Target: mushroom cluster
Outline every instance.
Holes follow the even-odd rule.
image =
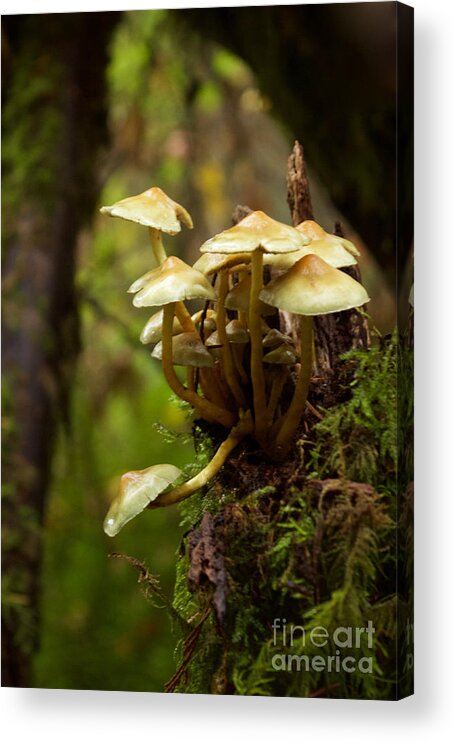
[[[214,477],[235,447],[247,436],[252,436],[271,458],[278,460],[287,455],[305,410],[311,375],[313,352],[312,317],[362,306],[370,299],[363,286],[339,268],[355,265],[358,252],[352,242],[326,232],[313,221],[304,221],[295,228],[277,221],[260,211],[252,212],[237,224],[206,241],[200,248],[201,255],[192,267],[175,256],[167,256],[161,235],[179,233],[182,223],[189,228],[193,226],[190,214],[157,187],[101,209],[103,213],[138,223],[148,228],[155,266],[129,287],[135,307],[153,307],[157,310],[146,323],[140,337],[142,343],[155,345],[151,356],[160,360],[166,380],[175,394],[190,404],[198,417],[226,428],[229,432],[210,463],[192,479],[179,484],[183,472],[175,467],[165,464],[125,474],[104,523],[105,532],[112,537],[130,520],[145,508],[170,505],[190,496]],[[297,348],[292,337],[279,330],[278,309],[300,316],[300,341]],[[299,370],[291,400],[286,403],[283,394],[292,367]],[[203,307],[192,315],[184,302],[200,300]],[[176,372],[176,366],[186,367],[186,384]]]

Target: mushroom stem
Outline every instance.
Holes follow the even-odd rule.
[[[243,362],[244,346],[243,344],[238,343],[233,345],[232,350],[234,365],[239,376],[242,384],[245,386],[247,386],[249,380],[247,375],[243,366]]]
[[[162,242],[162,234],[160,230],[150,227],[149,232],[150,240],[154,256],[159,266],[168,258]],[[175,309],[175,313],[181,325],[184,332],[195,332],[196,330],[194,323],[188,311],[183,302],[177,302]]]
[[[179,321],[182,328],[183,332],[197,332],[196,328],[191,316],[183,302],[176,302],[175,307],[175,314]]]
[[[216,375],[213,369],[201,368],[199,374],[201,389],[205,397],[210,401],[222,407],[229,408],[228,400],[222,396]]]
[[[279,423],[279,429],[274,444],[274,449],[278,452],[279,456],[285,455],[301,420],[306,404],[312,368],[312,318],[307,316],[301,316],[300,326],[301,340],[301,367],[291,404]]]
[[[245,417],[231,432],[227,439],[222,443],[209,463],[204,469],[191,479],[179,486],[169,491],[164,493],[154,500],[148,507],[150,508],[163,507],[177,503],[185,499],[193,494],[208,483],[219,471],[232,451],[240,442],[252,429],[251,420]]]
[[[188,390],[191,391],[195,391],[196,371],[195,367],[193,366],[188,366],[187,369],[187,382]]]
[[[163,311],[162,356],[162,365],[164,374],[167,382],[174,393],[194,407],[201,416],[208,421],[218,423],[226,427],[230,428],[235,424],[236,420],[235,416],[227,410],[216,405],[208,400],[201,397],[194,391],[187,389],[180,381],[175,372],[173,364],[172,345],[172,329],[175,306],[175,301],[164,306]]]
[[[269,423],[272,423],[277,406],[287,377],[287,369],[285,368],[279,368],[273,377],[269,400],[267,408],[267,414]]]
[[[219,296],[217,318],[217,328],[219,340],[222,347],[221,350],[225,376],[227,383],[233,394],[237,404],[240,409],[245,408],[245,398],[237,377],[234,365],[231,348],[226,331],[226,314],[225,301],[229,288],[229,273],[225,270],[221,270],[219,274]]]
[[[150,241],[155,259],[160,266],[166,259],[167,255],[162,242],[161,231],[155,228],[149,227],[149,231]]]
[[[263,253],[260,248],[253,251],[251,260],[252,274],[249,307],[249,324],[251,348],[251,376],[253,391],[255,434],[259,442],[264,441],[267,423],[265,385],[263,365],[262,360],[263,356],[260,307],[259,300],[259,294],[263,286],[262,270],[263,266]]]

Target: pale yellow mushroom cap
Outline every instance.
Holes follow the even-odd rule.
[[[153,344],[157,343],[161,340],[162,336],[163,310],[160,310],[153,315],[152,315],[142,330],[140,337],[140,341],[144,344]],[[183,329],[177,317],[174,315],[173,322],[173,334],[182,333]]]
[[[228,309],[247,312],[249,311],[249,305],[251,286],[251,276],[247,276],[233,287],[226,296],[225,305]],[[275,310],[271,307],[263,303],[265,302],[260,302],[260,313],[266,316],[273,314]]]
[[[315,254],[334,268],[340,268],[355,265],[357,261],[353,254],[342,243],[342,238],[327,233],[323,238],[314,240],[306,247],[292,253],[280,254],[272,254],[264,256],[264,265],[269,265],[279,270],[288,270],[296,262],[306,255],[311,254]]]
[[[213,367],[213,358],[202,343],[198,334],[193,332],[189,332],[176,335],[172,338],[172,360],[175,365],[202,367]],[[160,341],[155,347],[152,353],[152,357],[157,359],[162,360],[162,342]]]
[[[236,344],[247,344],[250,340],[249,333],[238,319],[232,319],[226,326],[226,332],[229,342]]]
[[[200,249],[202,253],[225,253],[229,254],[240,253],[249,253],[261,247],[265,252],[282,253],[291,252],[303,247],[309,242],[308,238],[293,227],[276,221],[261,211],[255,211],[244,218],[236,225],[216,235],[204,243]]]
[[[293,339],[287,335],[284,334],[277,329],[273,328],[268,330],[262,341],[263,348],[273,348],[282,345],[283,343],[293,345]]]
[[[216,329],[216,321],[217,313],[212,309],[208,308],[207,310],[200,310],[193,315],[192,316],[192,320],[195,325],[199,328],[199,332],[202,337],[202,333],[205,338],[212,332]],[[202,322],[202,318],[205,314],[205,318]]]
[[[110,206],[100,208],[101,213],[131,221],[146,227],[153,228],[172,235],[181,231],[181,222],[190,229],[194,227],[191,217],[184,207],[171,199],[159,187],[152,187],[143,193],[123,199]]]
[[[209,335],[205,341],[205,343],[208,348],[219,348],[223,347],[222,343],[220,342],[219,335],[217,330],[215,330]]]
[[[163,309],[162,309],[151,316],[141,332],[140,339],[143,344],[154,344],[159,342],[162,338]],[[211,332],[216,326],[216,314],[214,310],[208,309],[206,313],[206,317],[204,323],[204,330],[205,334]],[[174,315],[173,322],[173,336],[183,332],[183,329],[178,318]],[[195,325],[199,325],[203,314],[202,309],[190,317]]]
[[[352,242],[344,238],[328,233],[318,224],[312,220],[305,220],[295,228],[311,240],[311,247],[313,248],[317,242],[318,247],[318,251],[314,251],[316,254],[334,267],[346,267],[343,265],[335,265],[327,259],[331,255],[330,250],[327,251],[326,255],[319,251],[326,247],[329,248],[337,244],[343,248],[354,257],[359,257],[360,253]]]
[[[368,302],[369,298],[363,286],[345,273],[330,266],[317,256],[312,254],[302,258],[285,273],[269,282],[260,293],[260,298],[271,305],[292,313],[309,316],[321,315],[341,311],[360,306]]]
[[[223,269],[227,269],[242,263],[247,263],[250,259],[250,253],[237,253],[230,255],[219,253],[211,253],[207,252],[200,256],[193,266],[193,267],[206,275],[211,275]]]
[[[215,300],[215,291],[203,274],[189,266],[175,256],[169,256],[162,265],[150,272],[147,280],[135,297],[133,303],[135,307],[148,306],[161,306],[174,302],[200,298]]]
[[[128,472],[121,477],[119,490],[109,509],[103,525],[104,530],[107,535],[113,537],[120,531],[123,526],[141,512],[171,484],[182,475],[181,469],[169,464],[160,464],[141,470]]]
[[[150,278],[153,277],[154,271],[156,270],[156,266],[155,268],[148,271],[133,282],[129,288],[127,289],[127,293],[136,293],[142,289],[147,283]]]
[[[285,343],[270,351],[263,356],[263,362],[271,364],[292,365],[296,363],[297,357],[294,351],[290,348],[288,344]]]

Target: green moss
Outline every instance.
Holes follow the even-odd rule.
[[[179,635],[176,657],[177,667],[185,665],[174,688],[180,692],[304,696],[319,695],[342,698],[394,698],[397,692],[396,659],[396,556],[395,543],[397,431],[396,422],[397,342],[396,334],[371,351],[347,353],[343,360],[352,367],[350,399],[328,410],[317,427],[306,471],[295,461],[282,466],[280,483],[249,491],[240,499],[224,486],[222,479],[181,506],[186,528],[197,527],[205,511],[213,514],[217,537],[222,545],[228,590],[226,614],[221,627],[210,612],[188,657],[188,636],[211,602],[211,585],[203,584],[193,593],[189,591],[187,577],[190,564],[188,538],[184,539],[178,563],[174,605],[188,620],[188,630]],[[370,647],[367,634],[360,632],[359,645],[350,650],[355,662],[368,663],[369,672],[336,672],[327,669],[329,656],[337,657],[337,645],[332,636],[337,627],[366,627],[371,620],[375,639]],[[275,619],[304,629],[306,636],[322,625],[330,637],[323,647],[298,643],[292,649],[272,632]],[[275,670],[276,656],[305,653],[309,662],[326,663],[322,671]],[[207,436],[202,451],[210,450]]]

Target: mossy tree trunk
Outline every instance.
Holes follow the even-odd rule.
[[[258,695],[323,696],[337,698],[397,698],[400,684],[405,693],[413,687],[410,674],[398,677],[396,646],[397,601],[407,602],[406,592],[396,595],[396,527],[397,405],[397,345],[395,336],[370,350],[368,328],[362,315],[349,311],[331,317],[329,327],[322,320],[315,333],[316,363],[310,388],[308,407],[286,460],[278,465],[268,461],[253,442],[246,441],[226,463],[216,482],[181,505],[185,534],[177,569],[174,609],[178,612],[179,662],[175,674],[166,685],[165,691]],[[294,224],[313,215],[302,147],[297,142],[288,164],[289,204]],[[326,666],[341,654],[332,637],[339,626],[364,628],[371,625],[374,629],[374,642],[369,644],[364,633],[359,646],[353,650],[354,662],[370,667],[372,672],[333,672]],[[284,626],[327,631],[326,646],[290,646]],[[320,668],[301,672],[274,665],[302,652]],[[195,426],[196,450],[203,456],[213,431],[204,426]],[[282,328],[297,333],[288,315],[280,313]],[[248,212],[247,207],[238,207],[234,216],[239,220]],[[348,356],[341,360],[338,354],[348,351]]]
[[[74,366],[79,348],[77,292],[75,286],[76,250],[78,234],[91,216],[97,197],[97,160],[106,137],[105,73],[108,41],[118,14],[83,13],[42,16],[17,16],[3,19],[3,150],[4,298],[3,313],[4,405],[7,428],[4,440],[4,479],[7,483],[3,507],[3,632],[3,685],[26,686],[31,684],[31,663],[38,636],[41,535],[57,423],[68,418],[68,403]]]

